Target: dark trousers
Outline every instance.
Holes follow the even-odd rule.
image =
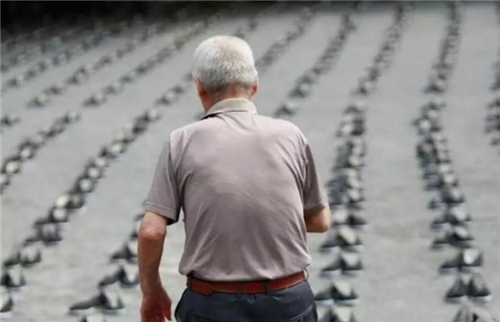
[[[304,281],[294,286],[282,290],[255,294],[237,294],[217,293],[215,292],[210,295],[204,295],[188,289],[185,290],[175,310],[175,316],[178,322],[205,322],[209,321],[216,322],[317,322],[317,315],[313,292],[308,282]]]

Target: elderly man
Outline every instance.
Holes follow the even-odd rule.
[[[159,268],[167,226],[177,222],[182,207],[186,236],[185,247],[178,271],[187,277],[187,287],[176,307],[175,318],[183,322],[206,321],[231,322],[244,322],[317,321],[317,315],[313,294],[304,271],[311,261],[306,242],[306,232],[326,232],[329,227],[330,210],[315,165],[308,141],[297,127],[290,122],[259,115],[251,100],[259,85],[252,51],[249,45],[241,39],[229,36],[217,36],[206,40],[199,45],[194,54],[193,76],[201,102],[206,113],[201,120],[173,131],[163,145],[145,207],[146,213],[140,227],[138,253],[143,300],[141,310],[142,322],[161,322],[172,319],[171,301],[161,282]]]

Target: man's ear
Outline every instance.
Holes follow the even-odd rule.
[[[252,96],[256,94],[258,91],[260,86],[258,77],[256,77],[256,79],[255,83],[252,87],[252,94],[251,94]]]
[[[202,99],[206,98],[207,94],[207,92],[206,90],[198,79],[194,79],[197,89],[198,96]]]

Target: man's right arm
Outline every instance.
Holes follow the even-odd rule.
[[[330,224],[330,209],[328,205],[319,211],[305,216],[306,231],[313,233],[322,233],[328,231]]]
[[[304,172],[305,176],[303,184],[304,214],[305,223],[307,232],[311,232],[320,233],[328,231],[330,223],[330,210],[328,200],[317,171],[314,158],[310,147],[305,136],[301,135],[304,146]]]

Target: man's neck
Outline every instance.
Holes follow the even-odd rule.
[[[205,112],[209,112],[208,111],[211,107],[219,102],[220,102],[227,99],[244,99],[251,100],[251,96],[243,94],[236,94],[233,93],[229,94],[223,95],[213,99],[203,102],[203,105]]]

